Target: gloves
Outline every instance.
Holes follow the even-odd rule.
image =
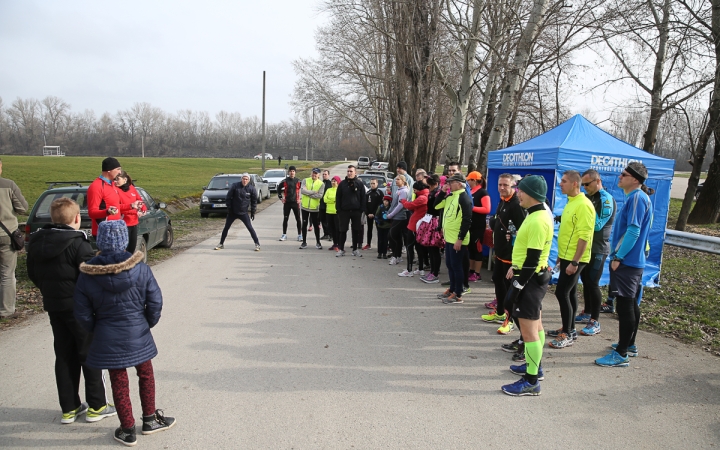
[[[561,216],[557,215],[559,216],[554,216],[554,221],[557,223],[561,223]]]
[[[255,215],[255,211],[252,211],[250,214],[251,221],[254,221]]]

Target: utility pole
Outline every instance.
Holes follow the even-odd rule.
[[[146,157],[145,156],[144,151],[144,135],[142,135],[141,138],[141,144],[142,158]]]
[[[267,72],[263,71],[263,84],[262,107],[262,144],[261,151],[262,171],[264,174],[265,170],[265,152],[266,144],[265,121],[265,100],[266,78],[266,73]]]
[[[314,136],[314,107],[313,105],[312,112],[312,126],[310,135],[312,139]],[[315,161],[314,160],[314,147],[311,147],[311,160]]]

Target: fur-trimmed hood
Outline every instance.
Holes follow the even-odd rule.
[[[141,251],[137,251],[131,255],[127,252],[123,253],[117,253],[106,255],[101,254],[85,263],[80,264],[80,272],[90,275],[99,275],[118,274],[121,272],[130,270],[144,259],[144,255]]]

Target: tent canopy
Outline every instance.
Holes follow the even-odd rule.
[[[548,197],[555,215],[561,215],[567,200],[560,190],[560,180],[566,171],[575,170],[581,173],[589,169],[594,169],[600,173],[604,189],[613,195],[620,210],[625,200],[624,192],[617,186],[619,175],[630,161],[640,161],[647,167],[649,175],[646,185],[657,191],[651,197],[654,217],[649,243],[651,248],[643,278],[644,285],[652,286],[658,283],[662,258],[662,250],[669,207],[671,185],[674,172],[675,161],[647,153],[613,136],[591,123],[581,115],[577,115],[548,132],[520,144],[500,150],[490,152],[488,158],[488,188],[494,208],[500,201],[496,186],[500,174],[509,173],[524,176],[530,174],[544,176],[548,184]],[[555,237],[550,257],[551,265],[557,257],[557,240]],[[601,283],[606,284],[610,277],[605,269]]]

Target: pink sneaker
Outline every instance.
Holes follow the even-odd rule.
[[[497,307],[497,299],[495,299],[491,302],[485,303],[484,307],[485,306],[488,309],[496,309]]]
[[[475,273],[473,273],[469,275],[468,280],[470,282],[476,282],[479,280],[479,276]]]

